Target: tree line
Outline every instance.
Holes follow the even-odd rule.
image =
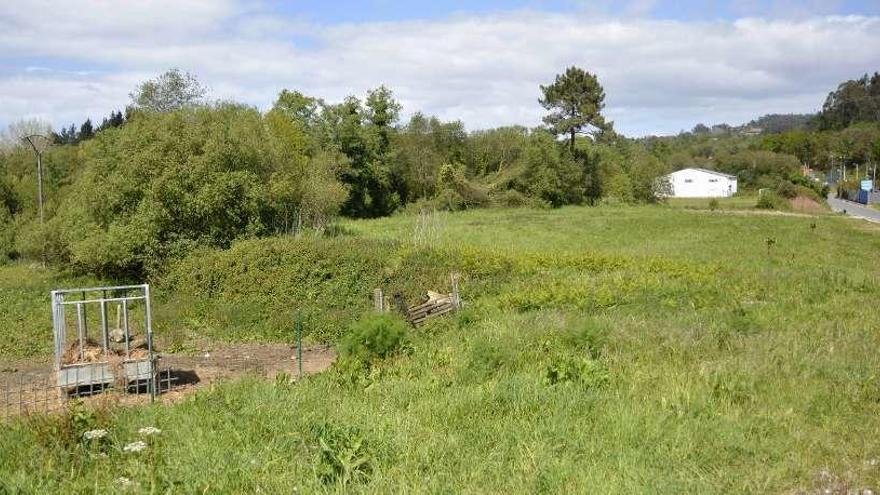
[[[672,138],[629,139],[616,133],[603,114],[605,92],[595,75],[573,66],[539,89],[539,103],[548,111],[542,127],[511,126],[468,132],[460,121],[446,121],[418,112],[402,120],[401,106],[390,89],[382,86],[334,103],[293,90],[282,90],[267,112],[235,102],[208,102],[206,89],[194,75],[174,69],[135,88],[125,112],[114,112],[95,128],[89,120],[53,135],[56,145],[44,153],[46,222],[40,223],[35,212],[36,186],[33,153],[21,147],[7,146],[0,153],[0,258],[41,259],[80,271],[118,278],[136,278],[159,272],[171,260],[206,246],[222,248],[241,238],[297,233],[305,229],[323,229],[337,214],[355,218],[378,217],[405,210],[527,206],[557,207],[572,204],[652,202],[662,200],[667,186],[662,178],[674,169],[692,165],[738,173],[747,187],[793,181],[803,157],[795,145],[776,145],[759,137],[721,139],[688,133]]]

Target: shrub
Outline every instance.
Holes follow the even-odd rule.
[[[756,207],[760,209],[775,210],[783,210],[787,209],[786,200],[774,192],[773,191],[765,190],[760,195]]]
[[[396,354],[401,351],[408,341],[408,327],[405,321],[395,314],[375,314],[365,316],[351,325],[349,332],[343,339],[340,346],[340,353],[345,358],[353,359],[368,363],[376,362]]]
[[[491,195],[493,205],[502,207],[524,207],[532,204],[533,200],[521,192],[510,189],[495,193]]]
[[[711,198],[708,204],[709,209],[712,211],[719,209],[720,205],[717,199],[715,198]]]
[[[784,198],[791,199],[795,198],[798,194],[798,188],[794,184],[789,181],[785,180],[781,180],[775,188],[775,193]]]

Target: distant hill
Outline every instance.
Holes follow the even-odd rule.
[[[690,132],[696,135],[757,135],[776,134],[794,130],[806,129],[812,125],[816,118],[816,114],[768,114],[739,126],[732,126],[726,123],[716,124],[709,127],[701,123],[696,125]]]
[[[814,120],[816,116],[815,114],[767,114],[742,126],[746,129],[761,129],[761,134],[775,134],[789,131],[806,129]]]

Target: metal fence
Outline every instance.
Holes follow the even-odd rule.
[[[105,402],[126,405],[147,404],[164,394],[181,389],[190,383],[186,373],[167,367],[156,371],[155,379],[136,382],[122,382],[97,376],[95,380],[82,380],[82,385],[72,388],[66,383],[60,385],[54,373],[15,373],[0,377],[0,419],[6,421],[28,415],[53,413],[63,411],[71,400],[79,400],[89,403]]]
[[[73,390],[85,387],[94,388],[107,388],[115,382],[127,388],[131,385],[146,382],[150,393],[155,394],[155,360],[153,354],[152,322],[149,284],[56,290],[51,292],[53,326],[55,346],[55,368],[58,385]],[[116,322],[112,329],[108,312],[111,306],[116,309]],[[97,312],[99,322],[98,326],[89,321]],[[70,335],[69,328],[75,328],[76,334]]]

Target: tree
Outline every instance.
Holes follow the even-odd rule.
[[[711,132],[710,128],[705,125],[701,123],[699,123],[692,129],[691,133],[693,134],[702,135],[708,134]]]
[[[570,150],[574,150],[576,133],[585,133],[595,136],[609,129],[610,125],[606,123],[600,111],[604,108],[604,91],[596,76],[579,68],[573,66],[568,68],[564,74],[557,75],[554,83],[547,86],[540,86],[543,96],[539,101],[544,108],[552,112],[542,120],[558,135],[569,135]]]
[[[6,150],[19,147],[24,144],[22,140],[25,136],[37,134],[52,136],[53,134],[50,124],[40,119],[23,119],[9,124],[4,132],[0,132],[0,150]]]
[[[139,85],[130,95],[135,107],[149,111],[164,112],[201,104],[208,91],[206,87],[202,85],[194,75],[187,72],[183,72],[177,68],[173,68],[153,80],[149,80]]]
[[[78,142],[86,140],[93,138],[95,134],[94,130],[93,125],[90,119],[87,119],[81,126],[77,138]]]
[[[880,121],[880,73],[876,73],[870,77],[866,74],[858,80],[850,80],[840,84],[835,92],[830,92],[818,117],[820,129],[842,129],[857,122],[863,122]]]

